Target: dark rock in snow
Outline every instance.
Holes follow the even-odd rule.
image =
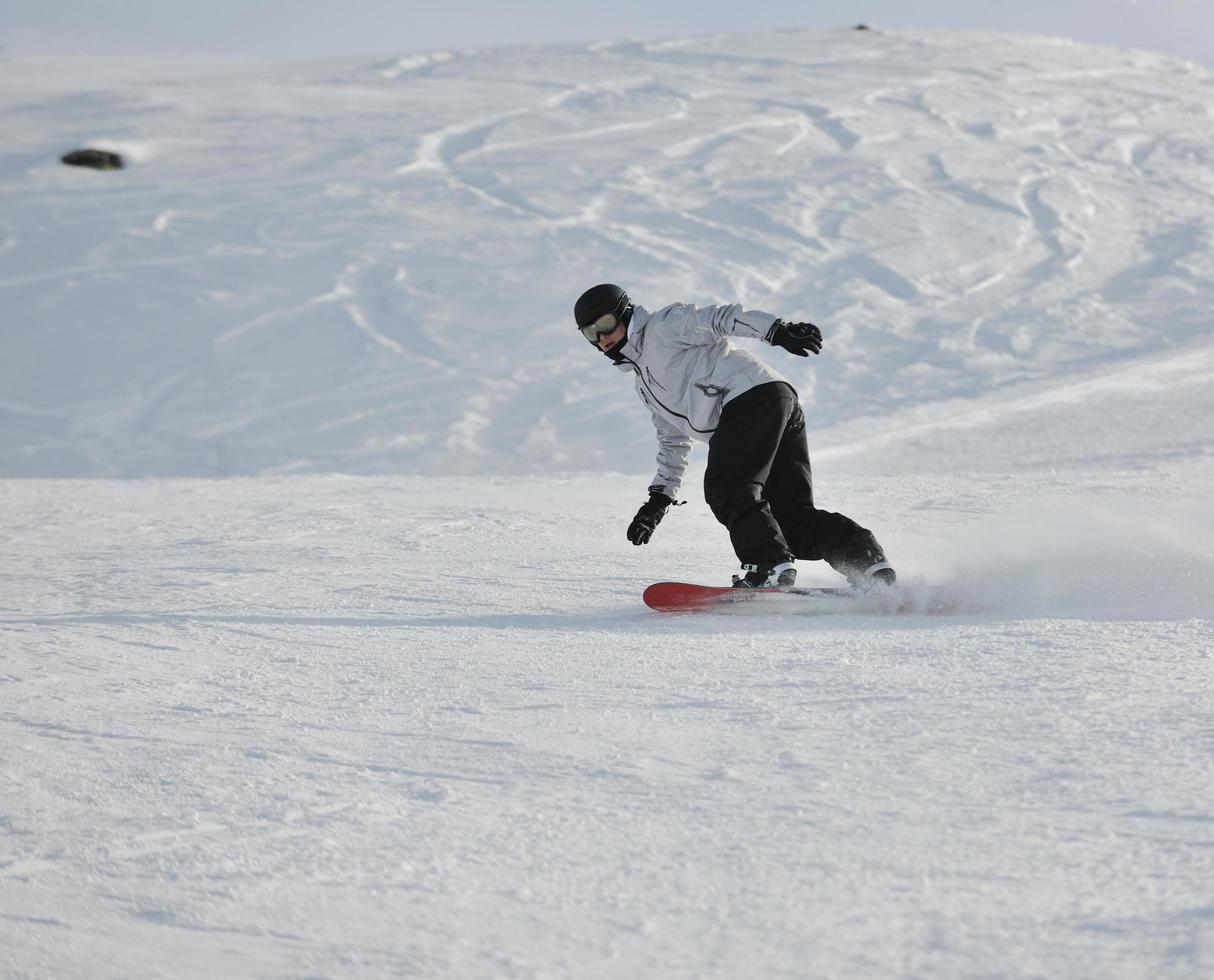
[[[86,167],[104,171],[121,169],[125,166],[121,155],[113,152],[89,148],[82,148],[70,152],[61,157],[61,162],[67,165]]]

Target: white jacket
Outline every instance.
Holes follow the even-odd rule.
[[[729,336],[765,340],[777,317],[764,312],[743,310],[739,304],[698,308],[687,304],[674,304],[652,313],[634,304],[626,340],[618,350],[620,369],[634,371],[637,392],[651,412],[658,436],[657,473],[649,489],[674,499],[679,492],[690,456],[692,439],[707,442],[715,431],[723,405],[757,385],[787,380],[750,353],[734,347]]]

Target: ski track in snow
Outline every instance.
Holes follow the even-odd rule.
[[[954,32],[790,33],[424,54],[375,62],[215,67],[26,56],[3,61],[7,154],[0,165],[0,512],[0,973],[7,977],[522,976],[1210,976],[1214,971],[1213,525],[1207,500],[1213,472],[1210,74],[1176,60],[1039,39]],[[623,538],[652,474],[653,431],[631,388],[573,333],[568,314],[579,289],[604,278],[626,282],[641,303],[736,301],[821,323],[827,350],[806,364],[766,351],[806,399],[818,502],[876,529],[907,588],[942,587],[959,605],[953,615],[813,615],[792,606],[675,617],[648,612],[639,594],[654,579],[726,583],[734,559],[699,493],[700,447],[683,497],[643,550]],[[67,171],[57,155],[86,141],[127,155],[120,175]],[[839,584],[824,565],[801,563],[802,585]]]
[[[1011,36],[901,32],[787,34],[438,54],[377,63],[166,69],[154,64],[11,58],[4,70],[21,82],[0,99],[13,118],[0,189],[10,203],[0,229],[0,288],[10,328],[0,338],[5,402],[58,420],[51,428],[0,417],[0,473],[13,476],[190,476],[291,471],[521,473],[592,457],[617,470],[637,467],[631,441],[605,451],[563,412],[538,408],[537,380],[546,397],[568,405],[603,366],[578,346],[567,316],[579,289],[602,278],[623,281],[650,307],[677,300],[742,302],[823,325],[827,351],[811,365],[782,363],[823,427],[1084,370],[1207,334],[1214,305],[1209,188],[1211,77],[1196,67],[1164,58]],[[537,427],[468,454],[463,440],[428,437],[469,427],[464,405],[485,398]],[[52,162],[63,144],[89,140],[124,151],[133,165],[117,176],[71,171]],[[440,373],[444,399],[424,387],[373,400],[360,394],[413,371]],[[631,392],[622,384],[601,389],[611,409],[632,410]],[[308,390],[315,414],[297,426],[288,407]],[[159,403],[158,379],[179,375],[176,396]],[[96,452],[98,414],[105,415],[106,451]],[[503,311],[517,333],[502,345]]]

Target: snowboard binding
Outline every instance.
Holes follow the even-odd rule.
[[[732,583],[734,588],[786,588],[795,585],[797,570],[791,561],[778,563],[742,564],[743,575],[733,575]]]

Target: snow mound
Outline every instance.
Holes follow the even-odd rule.
[[[1168,351],[1189,419],[1202,417],[1214,284],[1209,175],[1214,162],[1214,84],[1208,72],[1175,59],[1030,38],[961,32],[806,32],[448,53],[372,62],[213,67],[55,57],[16,57],[5,62],[6,155],[0,159],[0,279],[5,315],[0,337],[0,475],[221,475],[276,472],[531,474],[563,469],[647,471],[652,437],[629,389],[571,330],[572,299],[594,281],[619,280],[643,303],[736,301],[822,324],[828,347],[812,364],[779,362],[808,401],[816,441],[842,453],[880,438],[893,467],[939,466],[949,451],[926,435],[957,409],[984,422],[964,427],[979,449],[997,441],[1001,466],[1081,455],[1076,441],[1057,440],[1057,397],[1084,378],[1116,404],[1128,388],[1142,411],[1159,415],[1159,398],[1135,388],[1135,366]],[[72,173],[52,161],[85,139],[119,149],[136,164],[120,174]],[[1208,435],[1130,422],[1139,455],[1192,454]],[[917,422],[908,442],[891,423]],[[1012,408],[1021,437],[1001,429]]]

